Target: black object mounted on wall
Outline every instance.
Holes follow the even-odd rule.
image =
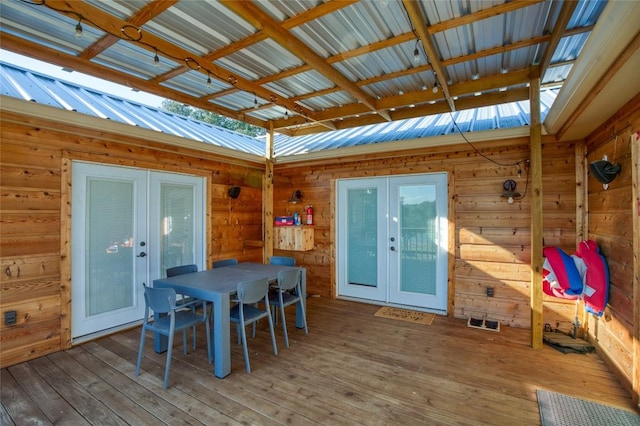
[[[590,171],[593,176],[601,183],[605,185],[613,181],[616,177],[621,171],[621,165],[615,165],[606,160],[602,160],[594,161],[589,164]]]
[[[291,197],[288,202],[294,204],[302,200],[302,192],[299,190],[294,190]]]
[[[515,181],[510,179],[504,181],[503,186],[504,190],[501,196],[508,199],[508,203],[511,204],[514,202],[514,198],[520,198],[521,194],[518,192],[516,192],[516,187],[517,185]]]
[[[241,189],[241,187],[237,186],[233,186],[228,189],[228,196],[232,199],[237,199],[239,196]]]

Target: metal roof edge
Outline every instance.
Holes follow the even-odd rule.
[[[152,130],[87,115],[72,111],[65,110],[52,106],[37,103],[0,94],[0,111],[7,111],[35,118],[39,118],[76,126],[83,128],[114,133],[120,135],[144,139],[219,155],[235,159],[262,164],[266,163],[266,152],[264,157],[253,154],[188,139]]]
[[[469,142],[476,143],[491,140],[500,140],[530,136],[530,126],[519,127],[493,130],[470,132],[464,134],[464,138],[458,133],[399,141],[392,141],[373,144],[331,149],[301,154],[293,154],[280,157],[276,157],[276,164],[288,164],[316,160],[334,159],[337,157],[346,157],[360,155],[402,151],[423,148],[445,146]]]

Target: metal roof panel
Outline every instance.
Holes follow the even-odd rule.
[[[2,62],[0,62],[0,74],[2,78],[2,93],[14,97],[44,104],[63,109],[74,110],[80,113],[153,130],[202,142],[263,156],[265,152],[264,142],[229,130],[164,111],[117,98],[100,91],[79,86],[70,82],[53,79],[31,71]]]

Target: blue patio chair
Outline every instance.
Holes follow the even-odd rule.
[[[197,272],[198,270],[197,265],[193,264],[187,264],[189,265],[185,265],[177,266],[166,269],[166,273],[167,277],[169,277],[186,274],[186,273],[190,273]]]
[[[194,264],[188,264],[173,267],[166,269],[166,273],[167,277],[170,277],[189,273],[198,272],[198,267]],[[196,307],[204,302],[200,300],[189,296],[182,295],[180,300],[175,301],[177,305],[189,305],[194,313],[196,311]],[[193,328],[193,349],[196,349],[197,336],[196,335],[196,325]],[[213,362],[212,354],[209,354],[209,363]],[[211,311],[211,317],[213,314]]]
[[[187,329],[191,328],[202,322],[206,323],[207,347],[207,353],[211,354],[211,346],[209,324],[207,312],[206,301],[199,301],[193,303],[203,303],[202,314],[198,314],[192,311],[188,305],[176,305],[176,291],[171,288],[159,288],[147,287],[144,283],[145,313],[142,328],[135,375],[139,375],[144,347],[146,332],[151,331],[168,337],[168,342],[163,385],[163,389],[167,389],[175,332],[183,331],[183,352],[187,354]],[[153,321],[149,320],[153,311]]]
[[[308,330],[304,303],[302,299],[301,282],[301,272],[299,268],[281,271],[278,274],[276,292],[270,294],[270,305],[274,308],[280,308],[281,318],[285,344],[287,348],[289,344],[285,315],[285,307],[300,303],[300,307],[304,326],[305,334],[308,334]]]
[[[232,307],[230,311],[230,321],[237,326],[238,339],[242,341],[243,347],[245,364],[247,372],[251,372],[246,335],[246,326],[252,324],[253,326],[253,337],[255,337],[255,323],[259,320],[266,317],[268,319],[272,342],[274,354],[277,355],[277,348],[273,323],[269,303],[268,291],[269,287],[268,277],[252,281],[242,281],[237,284],[237,296],[234,301],[238,303]],[[261,309],[257,303],[264,302],[265,309]]]
[[[226,259],[215,261],[211,264],[213,269],[226,266],[234,265],[238,264],[238,260],[234,258],[228,258],[230,259]]]
[[[295,266],[295,258],[291,257],[283,256],[272,256],[270,259],[270,264],[274,265]]]

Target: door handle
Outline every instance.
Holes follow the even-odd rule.
[[[136,256],[139,257],[145,257],[146,255],[146,253],[145,252],[141,252]]]

